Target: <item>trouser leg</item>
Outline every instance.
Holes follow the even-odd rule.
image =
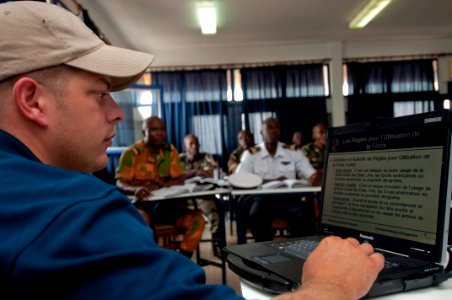
[[[290,230],[291,237],[297,237],[311,235],[315,233],[315,222],[314,213],[308,203],[305,203],[296,198],[297,199],[290,199],[284,206],[283,214],[285,219],[288,221]]]
[[[248,222],[255,241],[265,241],[272,240],[274,233],[271,227],[272,219],[273,221],[272,203],[271,199],[264,198],[258,197],[253,197],[248,201],[252,201],[249,213]]]
[[[180,228],[184,230],[184,236],[180,246],[181,249],[189,253],[193,253],[198,246],[202,237],[206,222],[200,211],[193,211],[191,212],[187,212],[183,215],[179,215],[175,223],[176,227]]]
[[[220,217],[216,203],[214,201],[199,199],[197,201],[198,207],[204,214],[206,216],[209,223],[212,234],[215,234],[218,230],[220,221]]]

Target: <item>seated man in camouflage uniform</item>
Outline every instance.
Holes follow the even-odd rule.
[[[204,178],[212,178],[214,174],[214,170],[218,168],[218,164],[214,159],[212,155],[204,152],[200,152],[200,145],[197,136],[193,134],[188,134],[184,139],[184,147],[185,151],[179,155],[181,163],[182,163],[185,169],[185,175],[187,179],[196,176]],[[210,224],[210,229],[212,234],[214,255],[219,257],[221,248],[225,247],[224,242],[218,242],[224,239],[220,239],[218,231],[219,227],[220,217],[216,203],[209,200],[197,199],[197,203],[202,212],[205,214]]]
[[[116,172],[116,183],[119,189],[128,194],[134,194],[138,200],[137,207],[147,223],[151,223],[149,213],[150,209],[149,206],[145,206],[143,201],[151,195],[153,190],[173,185],[183,184],[185,179],[184,172],[184,168],[180,161],[178,152],[174,146],[166,142],[167,135],[166,130],[165,123],[157,117],[150,117],[143,122],[143,131],[144,139],[133,145],[124,151],[120,158]],[[185,201],[180,202],[161,203],[155,216],[153,223],[162,224],[171,224],[181,228],[184,232],[184,238],[180,245],[180,252],[190,258],[200,242],[205,225],[205,221],[202,215],[199,211],[192,210]]]
[[[323,172],[324,160],[324,154],[326,146],[327,130],[327,126],[323,123],[318,123],[313,127],[312,132],[312,137],[314,141],[305,145],[301,149],[302,151],[308,158],[311,164],[317,171],[320,178]]]

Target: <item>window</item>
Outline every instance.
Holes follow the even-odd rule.
[[[227,101],[243,101],[243,94],[241,74],[239,69],[234,69],[232,70],[227,70]]]
[[[161,116],[161,98],[162,88],[155,86],[137,86],[121,91],[112,93],[112,97],[124,112],[124,120],[116,125],[116,135],[113,141],[113,146],[118,147],[124,147],[129,146],[141,139],[143,136],[141,131],[143,120],[152,115]]]
[[[262,141],[262,137],[261,133],[262,125],[263,120],[270,117],[276,117],[276,114],[273,112],[262,112],[260,113],[251,113],[248,115],[250,126],[250,131],[253,133],[256,144],[261,143]]]
[[[344,95],[346,95],[348,100],[348,123],[367,121],[379,117],[392,117],[431,111],[436,110],[440,106],[437,77],[437,61],[432,59],[421,59],[417,60],[390,61],[374,62],[351,62],[344,65]]]
[[[206,116],[193,116],[192,120],[193,132],[198,138],[200,144],[201,152],[205,152],[213,154],[217,154],[222,153],[222,145],[221,124],[221,119],[220,115],[208,115]]]

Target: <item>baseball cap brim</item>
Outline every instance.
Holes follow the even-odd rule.
[[[101,45],[101,46],[88,53],[64,63],[65,64],[80,69],[107,76],[111,78],[112,84],[111,90],[116,91],[124,89],[130,86],[139,79],[149,66],[154,59],[154,55],[137,51],[126,49],[104,44]]]

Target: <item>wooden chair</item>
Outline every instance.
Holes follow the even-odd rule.
[[[277,218],[272,221],[272,223],[271,228],[275,230],[275,232],[274,239],[278,239],[287,238],[289,235],[289,226],[288,222],[284,219],[280,218]]]
[[[154,236],[156,241],[161,247],[173,250],[179,250],[179,247],[181,239],[182,234],[175,226],[171,225],[165,225],[155,225],[154,230]]]

